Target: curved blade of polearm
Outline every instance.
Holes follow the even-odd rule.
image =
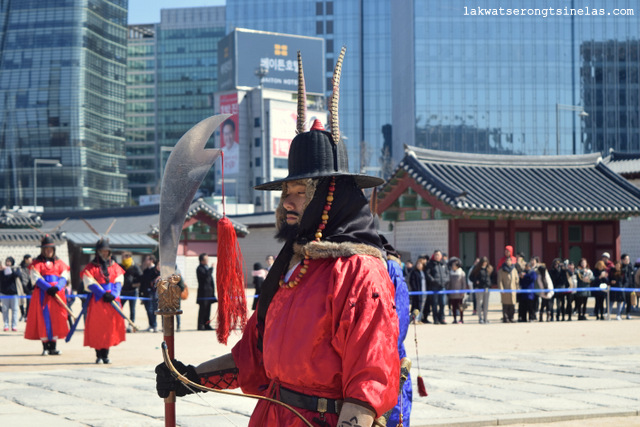
[[[161,277],[167,278],[174,273],[178,245],[186,214],[195,194],[208,171],[220,154],[220,149],[205,149],[205,144],[218,126],[222,124],[230,115],[225,114],[210,117],[200,122],[183,135],[171,152],[165,167],[162,182],[159,221],[159,250],[161,270]]]
[[[159,247],[161,279],[168,279],[175,271],[175,264],[178,246],[187,211],[197,190],[208,171],[220,154],[220,149],[204,149],[206,143],[216,128],[226,120],[231,115],[217,115],[206,119],[197,124],[183,135],[171,152],[166,165],[162,182],[159,222]],[[178,314],[179,296],[177,300],[176,308],[168,311],[167,300],[160,293],[160,288],[158,295],[160,299],[158,307],[162,315],[164,338],[171,358],[174,358],[174,314]],[[165,408],[165,427],[176,427],[175,399],[175,392],[171,392],[164,402]]]

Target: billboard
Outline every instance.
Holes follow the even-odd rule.
[[[220,91],[233,90],[239,87],[254,87],[260,84],[259,77],[255,75],[258,68],[263,67],[268,72],[263,78],[263,87],[268,88],[293,91],[297,91],[297,75],[298,71],[297,52],[301,50],[305,77],[306,89],[308,93],[324,94],[325,79],[324,74],[324,40],[320,38],[299,36],[250,30],[237,29],[219,42],[218,49],[218,83]]]
[[[271,150],[273,158],[287,158],[289,153],[289,148],[295,134],[297,117],[297,110],[295,104],[291,104],[288,108],[280,103],[277,107],[273,106],[270,110],[270,126]],[[306,130],[310,127],[315,119],[319,119],[323,124],[327,124],[327,113],[307,110],[307,117]]]
[[[225,176],[236,175],[239,173],[239,164],[240,156],[238,130],[238,98],[237,93],[220,95],[220,114],[233,114],[221,125],[220,138],[218,147],[222,149],[223,155],[223,164]]]

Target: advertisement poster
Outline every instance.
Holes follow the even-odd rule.
[[[234,114],[222,124],[220,134],[220,141],[219,145],[224,155],[224,172],[225,176],[236,175],[239,173],[239,164],[240,158],[238,136],[238,102],[237,93],[234,93],[220,96],[220,114]]]
[[[297,117],[297,110],[295,104],[288,107],[271,108],[271,134],[272,156],[275,158],[287,158],[289,153],[289,149],[295,133]],[[307,111],[308,117],[306,125],[307,131],[315,119],[319,119],[324,124],[328,118],[326,112],[317,112]]]

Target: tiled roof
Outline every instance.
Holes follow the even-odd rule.
[[[551,214],[557,216],[569,215],[590,216],[594,214],[621,217],[640,214],[640,190],[615,173],[604,164],[598,154],[566,156],[535,156],[485,155],[437,151],[407,146],[405,156],[394,173],[394,178],[407,173],[423,188],[441,201],[455,210],[491,213],[518,214]],[[393,179],[383,186],[380,197],[384,198],[384,190],[392,185]]]
[[[62,229],[68,233],[83,233],[91,231],[81,219],[85,219],[100,233],[105,233],[115,218],[117,220],[108,235],[129,233],[134,234],[157,235],[159,220],[159,205],[104,210],[65,212],[59,212],[45,215],[44,229],[55,228],[63,218],[70,217]],[[202,200],[198,199],[190,205],[185,220],[190,218],[201,211],[217,220],[222,218],[222,215],[218,214],[213,207]],[[244,236],[248,234],[248,228],[237,221],[232,220],[235,229],[239,236]]]
[[[158,242],[150,237],[144,234],[118,233],[109,233],[106,237],[108,238],[110,246],[115,247],[153,247],[157,246]],[[91,232],[87,233],[70,232],[66,234],[67,240],[79,246],[94,246],[100,237]]]
[[[612,151],[611,154],[602,160],[610,169],[619,174],[623,175],[640,174],[640,153],[623,153]]]
[[[186,214],[185,220],[187,220],[199,213],[202,212],[214,219],[219,220],[223,218],[223,215],[219,214],[214,208],[202,199],[199,199],[191,204]],[[235,230],[239,237],[243,237],[250,233],[246,226],[235,221],[231,220]],[[152,229],[150,234],[157,235],[159,231],[159,221],[157,221]]]
[[[28,228],[30,227],[41,228],[43,224],[41,218],[37,214],[11,211],[4,209],[0,210],[0,228]]]
[[[0,244],[15,245],[17,244],[22,245],[30,243],[33,243],[34,247],[39,247],[43,234],[36,230],[28,229],[2,229],[0,232]],[[57,232],[59,233],[49,233],[56,244],[66,244],[65,233]]]

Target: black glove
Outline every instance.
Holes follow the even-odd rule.
[[[173,376],[165,364],[161,363],[155,367],[156,379],[156,387],[159,397],[164,398],[168,397],[171,391],[176,391],[176,396],[181,397],[194,392],[189,389],[180,381]],[[186,366],[182,363],[174,359],[172,362],[177,371],[186,376],[191,381],[200,384],[200,378],[193,365]],[[201,392],[203,390],[193,389],[197,392]]]
[[[59,292],[59,288],[56,286],[50,286],[46,291],[47,294],[53,297]]]
[[[108,303],[110,303],[116,299],[116,297],[111,293],[106,292],[102,297],[102,300]]]

